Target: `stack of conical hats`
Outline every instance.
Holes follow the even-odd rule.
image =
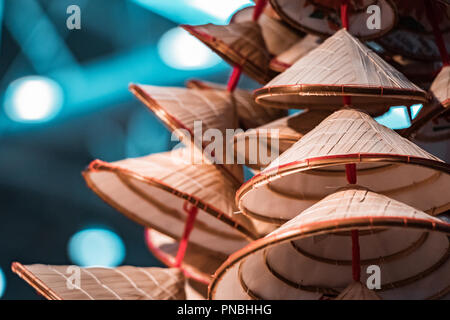
[[[444,56],[448,21],[429,22],[417,13],[431,8],[410,5],[404,0],[271,0],[263,11],[264,1],[259,0],[254,7],[238,11],[227,26],[208,25],[183,27],[235,67],[228,86],[196,80],[188,81],[186,88],[165,87],[131,84],[130,89],[142,103],[162,121],[183,144],[172,151],[109,163],[96,159],[83,173],[86,183],[98,196],[127,217],[145,227],[145,239],[150,252],[169,268],[118,267],[113,269],[13,264],[14,271],[48,299],[203,299],[208,294],[209,299],[335,299],[339,300],[408,299],[450,299],[450,226],[448,218],[450,207],[450,165],[418,146],[415,141],[449,141],[445,129],[450,97],[450,69],[443,57],[444,66],[432,83],[428,92],[415,84],[395,67],[421,78],[425,64],[436,66],[436,55]],[[398,133],[376,122],[373,117],[384,114],[391,106],[424,104],[409,130]],[[429,51],[425,44],[410,54],[401,50],[410,42],[391,43],[405,34],[413,33],[413,41],[429,41],[431,29],[442,41]],[[265,86],[252,92],[235,88],[241,71]],[[80,272],[83,282],[72,291],[65,290],[67,268]],[[370,5],[377,5],[382,10],[378,28],[366,28]],[[412,18],[428,31],[422,35],[410,25],[406,31],[395,24]],[[233,153],[219,152],[203,140],[206,130],[214,130],[214,144]],[[244,184],[243,164],[258,173]],[[228,129],[238,130],[228,141]],[[288,114],[287,109],[294,109],[298,113]],[[217,143],[218,136],[227,138]]]

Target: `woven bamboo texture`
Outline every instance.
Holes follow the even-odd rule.
[[[295,108],[306,108],[310,106],[317,108],[328,108],[339,107],[343,106],[342,95],[352,96],[352,104],[364,109],[373,114],[382,113],[397,102],[409,103],[426,101],[426,93],[358,40],[349,34],[345,29],[341,29],[315,49],[311,51],[284,72],[277,76],[264,87],[255,91],[256,101],[261,104],[274,107]]]
[[[317,36],[311,35],[306,35],[304,38],[298,41],[290,47],[279,54],[271,60],[270,65],[271,69],[277,72],[283,72],[290,67],[297,61],[311,51],[319,46],[321,42],[321,38]]]
[[[210,287],[210,295],[216,299],[230,299],[246,297],[250,299],[304,299],[335,298],[341,294],[350,298],[360,294],[356,288],[348,287],[352,282],[352,243],[350,230],[359,230],[359,235],[362,267],[375,264],[381,268],[381,287],[375,291],[381,299],[433,299],[450,298],[450,275],[448,271],[450,264],[450,224],[388,197],[372,192],[365,188],[353,185],[342,189],[326,197],[262,239],[256,240],[231,256],[218,270]],[[361,282],[366,283],[368,275],[361,273]]]
[[[221,264],[226,260],[227,256],[220,253],[206,250],[192,243],[188,245],[181,267],[187,277],[194,279],[205,284],[209,284],[214,273]],[[153,253],[155,257],[170,268],[174,266],[178,249],[178,241],[155,230],[147,229],[146,232],[146,239],[149,250]]]
[[[225,254],[229,254],[246,243],[245,238],[252,239],[258,237],[249,221],[241,215],[236,215],[233,200],[235,189],[231,182],[223,176],[215,166],[210,164],[191,164],[191,155],[184,149],[178,149],[174,151],[110,163],[94,161],[83,174],[88,186],[102,199],[132,220],[146,227],[153,228],[176,239],[181,239],[187,214],[182,209],[185,201],[198,207],[199,211],[190,240],[201,247]]]
[[[286,111],[277,109],[264,107],[255,103],[251,92],[246,90],[237,88],[232,94],[231,98],[230,98],[234,105],[238,117],[240,128],[247,129],[257,127],[268,123],[286,115]],[[191,80],[186,83],[187,88],[221,90],[225,91],[227,86],[218,84],[205,81],[195,80]]]
[[[325,37],[329,36],[342,27],[340,16],[340,11],[335,9],[339,6],[339,1],[333,1],[297,0],[271,0],[272,6],[283,19],[294,27],[303,31]],[[377,38],[388,32],[395,26],[397,17],[396,8],[391,0],[367,0],[365,1],[350,1],[349,24],[349,31],[354,35],[362,39],[367,40]],[[380,6],[381,15],[380,28],[374,29],[367,28],[367,22],[370,16],[366,11],[367,6],[374,4]]]
[[[126,266],[115,268],[81,268],[74,266],[57,266],[36,264],[32,265],[23,265],[17,262],[12,264],[12,270],[45,297],[50,300],[181,300],[185,299],[184,278],[182,273],[177,269],[149,268]],[[79,288],[73,279],[74,270],[79,270],[80,279]]]
[[[209,90],[205,91],[182,88],[170,87],[159,87],[144,85],[131,85],[130,90],[160,119],[177,135],[179,139],[190,147],[195,147],[203,151],[206,146],[202,140],[204,132],[209,129],[214,129],[219,130],[225,136],[226,129],[235,129],[238,125],[238,120],[237,109],[247,109],[249,105],[243,107],[228,93],[224,90]],[[243,174],[242,167],[233,164],[227,165],[224,151],[222,159],[215,159],[215,155],[204,153],[205,158],[218,164],[217,167],[225,174],[231,178],[237,186],[243,182]],[[202,129],[200,134],[195,132],[195,121],[201,121],[198,129]],[[224,149],[225,151],[226,145],[224,140]],[[246,100],[240,99],[240,103]],[[187,139],[190,139],[189,144]]]
[[[269,69],[269,65],[271,57],[264,40],[260,25],[254,22],[244,22],[242,23],[234,23],[223,26],[209,24],[197,26],[191,26],[183,25],[182,27],[200,40],[218,54],[226,61],[232,65],[237,65],[242,67],[243,72],[260,83],[264,84],[271,80],[276,74],[276,73]]]
[[[340,293],[336,300],[381,300],[381,299],[374,291],[370,290],[364,285],[360,282],[354,282],[348,286],[345,290]]]

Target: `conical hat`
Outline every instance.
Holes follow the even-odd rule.
[[[82,173],[89,187],[101,198],[129,218],[142,225],[159,231],[176,239],[181,239],[188,214],[182,209],[186,201],[195,206],[199,209],[190,238],[190,242],[204,248],[227,255],[240,248],[247,243],[246,239],[254,239],[258,237],[251,224],[245,217],[234,213],[233,197],[235,193],[235,189],[231,182],[212,164],[192,164],[185,149],[179,149],[171,152],[161,153],[139,158],[129,159],[108,163],[96,160]]]
[[[241,107],[240,103],[224,90],[212,90],[204,91],[172,87],[160,87],[145,85],[139,85],[131,84],[130,89],[139,99],[143,103],[186,145],[189,147],[199,147],[198,149],[204,149],[206,144],[202,142],[204,132],[209,129],[219,130],[225,136],[226,129],[235,129],[238,123],[237,112],[236,110]],[[243,181],[243,176],[242,167],[235,165],[226,165],[226,159],[220,159],[224,164],[217,163],[210,154],[203,154],[210,160],[217,164],[218,168],[231,178],[237,186]],[[202,134],[196,134],[195,129],[195,121],[201,121]],[[224,150],[223,155],[227,154]]]
[[[345,29],[341,29],[318,47],[302,58],[284,72],[276,77],[264,87],[253,92],[257,102],[266,106],[282,108],[308,108],[335,109],[343,106],[343,96],[352,97],[352,104],[357,107],[362,107],[373,115],[383,114],[392,105],[412,104],[426,101],[426,93],[358,40],[349,34]]]
[[[356,282],[351,283],[347,288],[342,291],[336,299],[337,300],[381,300],[381,299],[374,291],[369,289],[364,285],[360,282]]]
[[[306,35],[305,37],[294,44],[286,50],[281,53],[271,60],[270,65],[271,69],[277,72],[283,72],[290,67],[297,61],[308,53],[312,50],[316,48],[321,44],[322,40],[318,36],[310,35]]]
[[[187,279],[185,286],[186,298],[186,300],[207,300],[208,286],[204,284],[191,279]]]
[[[412,123],[411,127],[406,130],[406,135],[413,137],[415,140],[425,142],[436,142],[450,140],[450,126],[449,122],[450,116],[450,66],[447,66],[442,69],[433,82],[430,88],[430,92],[433,96],[434,99],[432,104],[424,106]]]
[[[261,28],[259,24],[251,21],[252,22],[235,23],[223,26],[210,24],[195,26],[182,25],[182,27],[205,44],[219,55],[230,64],[234,66],[241,66],[244,73],[260,83],[264,84],[271,80],[276,74],[276,73],[269,69],[269,65],[271,57],[264,40]]]
[[[283,22],[272,17],[267,14],[268,10],[267,8],[262,15],[261,14],[257,22],[261,28],[262,35],[266,46],[270,54],[277,55],[286,50],[301,39],[300,32],[297,31],[284,24]],[[254,7],[247,7],[235,13],[231,19],[230,23],[252,22]],[[266,7],[270,9],[270,6]]]
[[[31,265],[23,265],[14,261],[11,269],[48,300],[185,300],[185,280],[182,273],[177,269],[135,267],[131,266],[123,266],[115,268],[104,268],[100,267],[82,268],[75,266],[57,266],[37,264]],[[73,276],[77,274],[81,277],[77,284]]]
[[[243,213],[265,221],[283,223],[332,192],[346,184],[345,164],[356,164],[358,183],[380,193],[434,215],[450,209],[450,199],[442,195],[442,191],[450,187],[450,166],[390,129],[378,123],[366,113],[351,109],[344,109],[334,113],[302,138],[259,174],[243,185],[238,191],[236,197],[239,208]]]
[[[275,10],[283,19],[294,27],[306,32],[318,35],[324,37],[331,35],[342,27],[340,15],[340,11],[335,9],[341,4],[340,0],[333,1],[313,0],[271,0],[271,4]],[[391,0],[357,0],[355,1],[350,1],[349,14],[349,29],[350,33],[359,38],[366,40],[377,38],[391,30],[395,26],[397,17],[396,8]],[[380,28],[368,28],[367,23],[373,12],[367,13],[367,8],[371,5],[377,5],[380,9]]]
[[[214,252],[203,248],[191,243],[187,248],[181,267],[186,277],[190,278],[207,285],[211,282],[212,276],[219,266],[226,260],[227,256],[222,253]],[[174,267],[178,248],[178,241],[155,230],[151,229],[146,229],[146,242],[149,249],[155,257],[170,268]]]
[[[450,224],[397,201],[357,186],[349,186],[323,199],[270,234],[251,243],[231,256],[218,270],[210,287],[209,295],[214,299],[236,299],[247,298],[280,299],[320,299],[324,296],[335,297],[345,289],[352,281],[352,239],[350,230],[359,230],[361,281],[364,285],[372,273],[366,270],[367,266],[377,265],[380,269],[380,289],[374,290],[383,299],[403,299],[450,298],[450,241]]]
[[[240,128],[247,129],[257,127],[275,120],[287,114],[288,113],[284,110],[263,107],[255,103],[251,92],[238,88],[233,91],[232,95],[234,100]],[[186,84],[187,88],[198,89],[206,89],[221,90],[226,91],[226,86],[205,81],[195,80],[189,80]]]
[[[266,166],[289,148],[303,136],[315,127],[325,118],[332,113],[328,111],[309,111],[307,110],[299,114],[296,114],[279,119],[257,128],[248,130],[245,132],[239,133],[234,136],[234,144],[238,163],[243,163],[249,167],[258,170]],[[261,152],[266,152],[262,156]],[[273,146],[272,142],[276,143]]]

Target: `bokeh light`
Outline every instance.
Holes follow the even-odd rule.
[[[254,3],[250,0],[225,0],[227,1],[219,0],[189,0],[188,3],[192,6],[201,10],[208,14],[217,18],[223,21],[223,22],[227,22],[236,11],[243,8],[254,5]]]
[[[160,58],[162,59],[164,63],[172,68],[182,70],[197,70],[210,68],[220,63],[221,59],[197,39],[180,27],[176,27],[163,34],[158,43],[158,50]]]
[[[56,116],[62,107],[63,101],[63,93],[61,88],[58,83],[46,77],[33,76],[20,78],[12,82],[8,87],[5,94],[4,108],[6,113],[10,119],[19,122],[45,122],[50,120]]]
[[[84,267],[100,266],[105,267],[114,267],[120,265],[124,259],[126,251],[123,241],[116,233],[104,228],[89,228],[78,232],[71,237],[68,246],[68,251],[69,257],[74,264]]]
[[[408,128],[411,124],[407,111],[406,107],[402,106],[396,106],[390,108],[388,112],[379,117],[375,118],[376,121],[383,125],[392,129],[401,129]]]
[[[0,298],[2,297],[5,291],[6,285],[6,279],[2,269],[0,267]]]

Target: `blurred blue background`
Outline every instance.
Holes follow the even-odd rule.
[[[86,187],[80,173],[89,162],[96,158],[111,161],[167,150],[170,146],[169,133],[127,90],[129,82],[169,86],[182,86],[187,79],[196,78],[225,83],[231,69],[208,49],[176,26],[181,23],[195,24],[208,23],[225,24],[236,10],[253,4],[248,0],[0,0],[0,231],[0,299],[39,299],[34,291],[10,271],[11,262],[115,266],[121,264],[146,266],[160,265],[147,250],[144,242],[143,229],[106,205]],[[378,121],[394,128],[409,127],[405,107],[397,107]],[[81,10],[81,30],[69,30],[66,25],[69,5],[78,5]],[[256,84],[245,78],[240,84],[254,88]],[[413,108],[414,115],[420,106]]]

